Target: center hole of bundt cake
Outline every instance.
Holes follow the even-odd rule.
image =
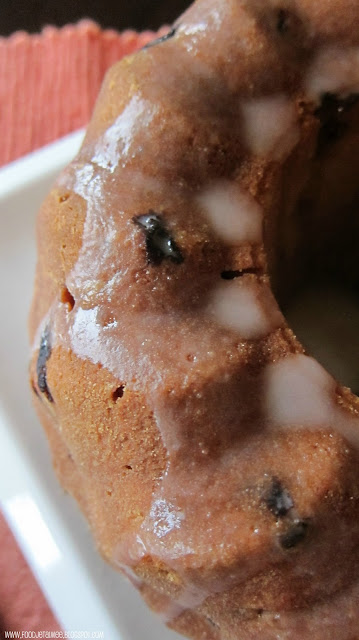
[[[294,171],[291,166],[287,177],[292,186],[284,185],[284,202],[276,230],[278,252],[272,262],[272,282],[281,308],[294,332],[309,354],[313,356],[341,383],[351,388],[354,393],[359,393],[359,103],[350,110],[343,129],[325,139],[326,117],[319,130],[316,153],[304,170],[297,164]],[[297,179],[301,185],[299,189],[295,185]],[[295,199],[292,191],[298,189]]]

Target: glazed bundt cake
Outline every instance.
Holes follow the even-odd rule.
[[[307,281],[333,282],[354,292],[358,289],[359,202],[358,171],[359,131],[359,2],[353,0],[197,0],[165,36],[116,64],[107,74],[81,150],[57,181],[37,216],[38,261],[30,327],[32,345],[31,378],[36,408],[47,433],[59,482],[75,497],[89,522],[100,553],[115,567],[124,571],[170,627],[197,640],[359,640],[359,401],[355,393],[335,379],[304,348],[284,317],[291,299]]]

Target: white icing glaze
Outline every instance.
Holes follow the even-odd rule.
[[[201,11],[197,12],[190,12],[190,16],[186,13],[183,17],[183,22],[180,23],[178,27],[178,34],[185,36],[184,43],[187,51],[193,54],[197,49],[199,44],[201,44],[201,40],[207,38],[209,30],[217,32],[217,38],[219,35],[221,26],[223,19],[223,12],[217,2],[213,2],[211,8],[207,11],[205,17]]]
[[[304,87],[309,98],[315,101],[319,101],[320,97],[327,92],[343,95],[354,93],[359,91],[359,47],[342,48],[336,47],[327,47],[319,50],[305,77]]]
[[[140,390],[144,385],[150,385],[154,394],[160,394],[167,368],[179,373],[184,389],[188,383],[188,376],[193,374],[194,370],[210,372],[216,368],[216,355],[213,349],[213,340],[217,339],[217,348],[228,350],[232,341],[230,335],[218,335],[218,324],[211,320],[208,313],[204,313],[200,326],[193,326],[190,316],[167,315],[165,319],[168,330],[172,337],[170,352],[167,344],[162,339],[164,318],[163,314],[121,312],[117,318],[104,325],[101,321],[101,306],[85,309],[77,304],[70,317],[66,310],[66,306],[60,303],[54,303],[47,316],[43,326],[49,321],[53,329],[54,341],[67,344],[79,358],[104,366],[119,380],[132,381],[132,387],[137,389],[136,380],[140,370],[143,383],[138,384]],[[174,425],[170,432],[170,440],[166,440],[166,446],[172,450],[177,448],[176,430]],[[193,360],[188,360],[188,353],[196,354]],[[162,397],[156,395],[157,405]],[[130,349],[128,343],[130,338],[131,344]],[[156,406],[154,412],[156,416]]]
[[[207,23],[205,22],[198,22],[198,23],[190,25],[184,25],[181,27],[179,27],[179,31],[183,32],[185,35],[190,36],[196,35],[207,30]]]
[[[266,401],[266,410],[269,422],[278,425],[307,425],[313,427],[319,427],[328,423],[333,406],[333,396],[335,389],[335,382],[327,372],[312,358],[304,355],[299,354],[294,356],[289,356],[282,360],[268,366],[265,373],[267,382]]]
[[[98,293],[105,284],[99,277],[101,266],[107,264],[114,254],[114,247],[116,247],[116,223],[113,216],[104,206],[103,181],[100,174],[96,173],[93,165],[85,164],[74,170],[74,182],[71,186],[75,192],[87,201],[87,213],[84,225],[82,250],[68,281],[75,297],[84,301],[89,300]],[[88,258],[93,255],[98,241],[101,237],[102,247],[101,255],[96,251],[96,260]],[[119,216],[120,212],[116,212]]]
[[[134,199],[141,201],[141,198],[150,198],[161,190],[161,182],[156,178],[144,175],[139,171],[121,167],[124,185],[121,196],[120,207],[118,201],[118,183],[114,183],[111,172],[88,163],[74,162],[71,173],[64,172],[56,182],[63,188],[72,190],[86,201],[86,215],[83,229],[82,246],[78,259],[67,279],[68,286],[78,303],[85,307],[96,306],[101,294],[102,300],[111,301],[113,292],[126,274],[125,260],[120,259],[118,249],[119,238],[118,229],[122,224],[126,209],[132,205]],[[122,249],[121,256],[132,252],[136,234],[136,227],[130,221],[126,237],[122,236]],[[96,248],[101,241],[101,252]]]
[[[293,428],[327,429],[337,431],[352,444],[357,447],[359,446],[359,417],[352,416],[338,405],[335,396],[336,382],[317,361],[306,355],[299,354],[289,356],[273,364],[268,365],[265,372],[266,388],[265,396],[266,400],[266,412],[269,426]]]
[[[150,527],[158,538],[162,538],[170,533],[174,529],[180,528],[182,520],[185,518],[185,513],[164,499],[159,498],[153,502],[149,515],[149,517],[151,522]]]
[[[284,319],[268,286],[259,283],[253,278],[242,277],[220,284],[212,295],[208,310],[214,316],[218,323],[224,327],[237,331],[243,339],[255,339],[263,337],[284,323]]]
[[[157,110],[153,104],[141,98],[137,95],[134,95],[123,111],[97,142],[92,160],[96,164],[100,167],[109,170],[112,174],[120,162],[125,166],[126,160],[134,154],[136,150],[133,146],[134,136],[137,129],[147,127],[151,122]]]
[[[193,585],[190,585],[182,591],[177,600],[170,600],[158,612],[164,622],[168,623],[173,621],[186,610],[195,608],[202,604],[209,594],[206,590],[203,590]]]
[[[140,590],[143,584],[143,581],[138,577],[129,564],[125,564],[120,562],[116,562],[118,567],[136,589]]]
[[[242,131],[244,139],[246,145],[254,155],[265,156],[271,154],[274,160],[281,160],[290,154],[295,145],[299,140],[299,129],[295,107],[292,101],[283,94],[279,94],[248,101],[241,104],[241,110],[243,122],[243,127]]]
[[[131,380],[139,370],[145,378],[150,379],[155,386],[161,384],[161,370],[156,367],[156,363],[161,361],[162,349],[156,347],[162,321],[160,316],[156,317],[149,314],[139,315],[137,319],[138,335],[138,341],[132,345],[135,350],[132,354],[128,349],[125,334],[123,340],[119,340],[118,323],[112,323],[104,327],[98,319],[99,307],[95,307],[91,309],[84,309],[79,306],[75,313],[73,325],[68,328],[72,350],[82,359],[90,359],[93,363],[103,365],[119,379]],[[125,327],[130,320],[125,313],[121,319],[121,326]],[[143,340],[147,333],[152,336]],[[61,326],[61,320],[59,316],[59,323]],[[55,332],[59,334],[59,328]],[[151,353],[154,359],[151,361]]]
[[[243,191],[236,183],[223,180],[212,185],[203,191],[197,198],[199,204],[206,215],[212,227],[223,241],[231,245],[242,244],[246,242],[260,243],[262,239],[262,230],[263,216],[261,207],[259,205],[249,193]]]

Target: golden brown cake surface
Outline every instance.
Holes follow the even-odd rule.
[[[169,625],[187,636],[203,640],[357,640],[359,636],[359,400],[306,353],[278,307],[308,275],[342,279],[355,288],[359,282],[355,251],[359,241],[356,176],[359,141],[359,5],[357,1],[197,0],[164,39],[119,62],[108,72],[80,153],[59,178],[38,216],[38,263],[30,326],[33,355],[30,369],[36,405],[49,437],[56,470],[63,486],[75,496],[89,521],[100,552],[114,566],[124,571]]]

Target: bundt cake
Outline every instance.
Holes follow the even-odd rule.
[[[170,627],[196,640],[359,640],[359,399],[307,352],[285,319],[288,303],[306,282],[333,282],[354,292],[358,290],[359,203],[358,168],[359,136],[359,2],[348,0],[197,0],[164,36],[114,65],[107,74],[80,152],[60,176],[41,209],[37,220],[38,262],[30,325],[32,352],[30,371],[35,405],[50,442],[55,469],[63,487],[75,497],[89,521],[99,551],[114,567],[124,571]]]

